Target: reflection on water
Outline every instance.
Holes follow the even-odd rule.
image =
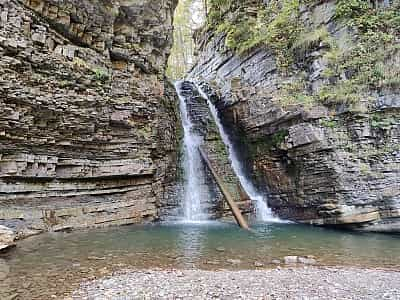
[[[243,269],[254,268],[255,262],[270,266],[273,259],[281,259],[287,255],[315,255],[320,265],[350,265],[368,267],[400,268],[400,237],[380,234],[354,233],[290,224],[270,224],[257,226],[250,232],[242,230],[232,224],[216,222],[200,223],[173,223],[161,225],[134,226],[68,233],[49,233],[22,241],[14,252],[0,260],[0,300],[12,294],[19,295],[20,299],[49,299],[51,295],[62,296],[73,290],[82,279],[91,279],[108,274],[113,271],[128,268],[162,268]]]

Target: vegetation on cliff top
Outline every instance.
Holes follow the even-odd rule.
[[[258,46],[267,45],[275,52],[278,65],[281,70],[288,68],[293,61],[293,55],[291,55],[291,48],[301,31],[302,26],[299,16],[300,0],[271,0],[266,7],[262,1],[257,1],[211,0],[210,11],[208,19],[208,26],[226,34],[226,46],[239,54],[243,54]]]
[[[346,47],[340,47],[335,39],[325,26],[314,27],[306,25],[301,15],[306,5],[310,7],[320,1],[312,0],[270,0],[266,6],[261,0],[246,0],[242,1],[226,0],[209,0],[209,12],[207,22],[208,30],[226,33],[225,46],[240,55],[246,54],[256,47],[265,46],[274,51],[278,68],[283,75],[301,74],[294,81],[283,86],[282,96],[286,102],[291,103],[311,104],[317,101],[327,104],[342,103],[356,103],[372,90],[379,91],[383,89],[400,90],[400,0],[394,0],[390,7],[383,8],[376,3],[380,1],[350,0],[336,0],[335,22],[347,25],[351,32],[351,40],[346,41]],[[307,60],[311,53],[316,51],[326,61],[327,67],[322,76],[324,84],[317,92],[312,93],[307,81],[307,73],[310,67]]]
[[[344,22],[354,30],[357,38],[348,49],[340,50],[336,47],[332,47],[331,51],[325,54],[330,66],[323,74],[329,83],[320,91],[319,99],[324,102],[331,102],[337,100],[348,102],[355,102],[359,100],[361,95],[371,90],[379,91],[383,89],[400,91],[400,1],[395,0],[391,8],[383,9],[375,6],[372,2],[357,0],[339,0],[336,10],[336,20]]]

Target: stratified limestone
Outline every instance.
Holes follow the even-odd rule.
[[[15,228],[25,236],[46,230],[61,230],[83,227],[129,224],[157,218],[159,208],[172,196],[176,173],[176,128],[178,121],[174,88],[163,78],[171,42],[173,10],[177,4],[175,0],[112,1],[80,0],[57,1],[53,0],[0,0],[0,222]]]
[[[224,118],[225,123],[230,124],[238,139],[247,142],[247,151],[260,184],[269,194],[269,205],[280,217],[307,223],[322,225],[344,226],[360,230],[400,232],[400,120],[399,115],[400,95],[393,91],[371,92],[355,109],[344,105],[329,108],[315,103],[309,108],[299,105],[283,106],[274,97],[282,88],[282,83],[295,82],[299,75],[306,79],[305,86],[317,89],[325,83],[322,74],[326,67],[323,60],[324,44],[307,57],[307,66],[289,77],[279,72],[274,55],[267,47],[259,47],[242,56],[236,55],[226,48],[224,34],[209,32],[197,41],[201,49],[198,61],[191,72],[190,77],[198,81],[207,81],[221,95],[217,105]],[[310,28],[326,27],[338,44],[353,34],[348,28],[333,21],[336,1],[331,0],[304,7],[301,17]],[[382,120],[378,125],[375,119]]]

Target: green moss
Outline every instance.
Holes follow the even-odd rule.
[[[229,155],[227,151],[227,149],[224,143],[220,140],[216,140],[214,144],[213,150],[214,150],[221,159],[227,158]]]
[[[371,4],[369,1],[361,0],[344,0],[346,1],[339,0],[336,9],[336,17],[342,19],[348,19],[357,17],[362,15],[368,12],[371,8]]]
[[[324,43],[327,47],[331,47],[333,42],[330,35],[325,26],[323,26],[311,31],[306,30],[301,33],[298,38],[294,41],[292,49],[300,56],[304,56],[308,53],[319,48],[321,43]]]
[[[99,69],[101,68],[93,70],[96,80],[100,81],[100,82],[104,83],[110,79],[110,75],[108,73],[105,69]]]
[[[275,147],[278,146],[284,142],[286,138],[289,134],[288,130],[284,129],[282,129],[280,130],[271,136],[270,140],[272,145]]]
[[[334,129],[332,128],[337,128],[338,124],[339,123],[335,120],[327,118],[328,119],[320,119],[320,121],[319,119],[320,125],[324,127]]]
[[[387,116],[385,117],[379,114],[375,114],[371,116],[370,123],[372,128],[377,129],[381,129],[385,130],[390,128],[395,125],[396,125],[396,120],[394,116]]]
[[[241,1],[225,0],[210,0],[210,13],[208,19],[209,27],[226,34],[226,47],[241,55],[246,53],[256,47],[264,46],[274,51],[276,57],[278,69],[284,74],[290,73],[292,64],[296,63],[306,69],[310,53],[316,50],[326,50],[324,57],[329,65],[322,74],[325,86],[313,95],[306,85],[306,79],[300,79],[295,82],[284,84],[278,97],[283,104],[300,104],[306,106],[312,105],[317,102],[327,105],[334,105],[343,103],[354,104],[366,99],[371,90],[379,91],[384,90],[400,91],[400,47],[398,38],[400,34],[400,0],[394,0],[388,8],[374,7],[374,1],[354,0],[337,0],[335,20],[347,25],[355,32],[353,40],[347,40],[344,47],[339,47],[329,33],[326,27],[312,28],[305,27],[300,18],[300,5],[312,5],[317,2],[313,0],[270,0],[266,6],[261,0],[245,0]]]
[[[337,2],[336,20],[344,23],[357,32],[357,40],[346,42],[347,47],[340,49],[330,38],[325,36],[323,32],[312,34],[298,40],[295,45],[312,44],[319,40],[326,38],[329,44],[329,50],[325,53],[324,58],[328,63],[328,67],[322,75],[326,83],[324,87],[314,96],[316,100],[326,105],[334,105],[343,103],[352,104],[358,103],[363,99],[368,99],[371,90],[379,91],[384,90],[400,91],[400,47],[398,41],[400,34],[400,0],[395,0],[390,8],[380,9],[373,6],[370,1],[352,0],[341,0]]]
[[[251,156],[254,157],[258,155],[259,154],[264,154],[272,151],[276,149],[279,149],[280,145],[286,140],[286,138],[289,134],[288,130],[286,129],[282,129],[267,137],[263,137],[256,140],[254,140],[249,143],[248,143]]]
[[[296,78],[289,82],[283,83],[279,92],[277,96],[277,101],[284,107],[292,105],[301,105],[305,108],[308,108],[314,105],[316,100],[314,96],[308,92],[309,88],[306,79],[306,73],[297,74]]]
[[[317,95],[318,101],[324,103],[322,104],[330,105],[346,103],[347,104],[353,104],[360,101],[361,95],[366,92],[362,90],[362,86],[356,84],[351,80],[343,80],[345,81],[340,81],[333,85],[327,85],[322,88]]]
[[[293,58],[292,47],[302,30],[303,26],[299,19],[300,14],[299,9],[300,4],[299,0],[284,0],[281,7],[277,6],[276,7],[275,13],[267,12],[265,13],[266,17],[264,21],[268,22],[265,31],[262,35],[265,34],[265,38],[262,39],[263,43],[269,46],[275,51],[278,67],[282,70],[286,70],[293,62]]]

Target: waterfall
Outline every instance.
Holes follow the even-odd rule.
[[[180,110],[182,126],[184,130],[184,140],[183,138],[184,146],[183,160],[184,174],[184,189],[183,198],[184,220],[187,221],[199,221],[207,218],[206,214],[203,212],[201,204],[203,198],[208,197],[208,191],[203,191],[205,174],[201,157],[198,149],[203,142],[202,137],[193,130],[193,124],[189,117],[185,98],[182,94],[182,81],[175,82],[175,86],[180,102]]]
[[[231,141],[222,123],[216,108],[209,98],[207,94],[203,91],[201,87],[197,85],[199,91],[203,98],[207,100],[211,113],[214,119],[220,133],[220,135],[224,143],[227,147],[229,152],[229,158],[231,162],[232,167],[242,186],[251,200],[255,202],[256,206],[256,215],[258,220],[262,222],[275,222],[280,221],[278,218],[274,217],[271,210],[268,206],[266,200],[256,189],[250,180],[246,175],[244,171],[241,163],[239,159]]]

